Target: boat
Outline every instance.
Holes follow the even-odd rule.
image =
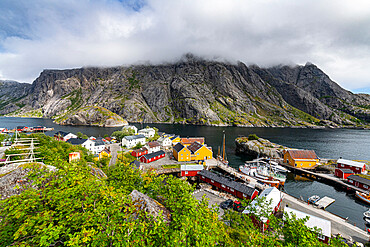
[[[366,224],[370,224],[370,218],[364,218],[364,219],[366,223]]]
[[[316,203],[320,198],[318,195],[314,195],[308,198],[308,202],[312,204]]]
[[[225,139],[225,131],[223,131],[223,142],[222,147],[223,145],[222,152],[221,154],[220,152],[220,148],[218,151],[217,160],[224,164],[224,165],[228,165],[230,163],[227,160],[226,154]]]
[[[362,193],[358,191],[357,190],[355,196],[362,201],[367,203],[370,204],[370,195],[368,194]]]
[[[278,171],[273,169],[270,163],[265,162],[264,159],[259,159],[257,158],[256,160],[250,161],[245,162],[245,166],[248,166],[255,167],[257,173],[262,176],[267,177],[267,179],[272,180],[279,181],[280,185],[284,186],[286,179],[286,175]]]
[[[256,167],[252,167],[244,165],[240,166],[239,167],[239,171],[255,179],[259,182],[263,184],[268,184],[266,185],[272,186],[278,188],[280,184],[280,182],[264,176],[258,174],[256,170]]]
[[[367,211],[363,213],[363,214],[365,218],[369,218],[370,220],[370,209],[367,210]]]
[[[270,161],[269,163],[272,169],[276,172],[285,173],[289,172],[289,170],[284,167],[280,165],[276,162],[274,161]]]

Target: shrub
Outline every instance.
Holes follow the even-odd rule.
[[[248,140],[257,140],[260,138],[255,134],[251,134],[248,136]]]

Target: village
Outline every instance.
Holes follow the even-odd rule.
[[[344,219],[325,211],[325,208],[335,201],[325,198],[308,203],[287,194],[279,190],[285,186],[283,182],[278,183],[271,177],[265,180],[247,173],[239,171],[229,165],[225,158],[225,151],[224,147],[215,154],[211,146],[207,146],[205,137],[182,137],[176,134],[162,133],[153,128],[147,127],[139,130],[134,126],[124,126],[122,130],[129,130],[133,135],[126,135],[120,141],[115,137],[94,137],[82,138],[73,133],[58,131],[52,136],[57,140],[76,145],[80,145],[90,151],[96,160],[109,159],[109,166],[113,166],[123,153],[129,154],[136,159],[131,164],[135,169],[146,170],[153,170],[160,174],[171,174],[198,186],[193,196],[200,200],[204,195],[209,199],[210,206],[215,205],[219,206],[220,218],[225,210],[233,209],[245,214],[251,213],[240,204],[243,199],[252,201],[251,205],[258,212],[260,206],[254,198],[263,198],[271,203],[269,207],[270,214],[278,214],[284,212],[293,213],[299,218],[310,217],[306,224],[311,228],[317,227],[323,231],[318,236],[319,240],[325,243],[329,243],[331,238],[339,235],[345,238],[349,242],[365,242],[369,240],[368,233],[351,224]],[[343,187],[347,190],[353,190],[359,198],[364,201],[369,200],[368,192],[370,181],[366,175],[366,164],[350,160],[338,159],[335,170],[333,174],[322,174],[313,172],[312,169],[320,165],[320,160],[314,150],[306,150],[286,149],[282,159],[270,160],[298,174],[314,179],[320,179]],[[264,231],[268,229],[268,219],[263,217],[257,217],[253,220]],[[69,153],[69,161],[73,162],[80,158],[80,152]],[[18,127],[16,131],[22,132]],[[7,159],[1,162],[6,163]]]

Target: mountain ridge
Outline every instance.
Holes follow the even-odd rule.
[[[255,65],[248,66],[240,62],[236,64],[203,60],[189,56],[177,63],[156,65],[138,65],[102,68],[94,67],[60,70],[44,70],[27,91],[16,103],[19,105],[5,105],[0,108],[0,113],[20,116],[36,110],[43,117],[59,119],[71,116],[82,107],[97,106],[105,108],[131,122],[162,123],[181,123],[188,124],[272,127],[295,126],[367,127],[370,123],[370,95],[362,94],[354,94],[340,87],[315,65],[311,64],[292,66],[283,65],[267,68],[262,68]]]

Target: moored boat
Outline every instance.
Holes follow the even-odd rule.
[[[312,204],[316,203],[320,198],[318,195],[314,195],[308,198],[308,202]]]
[[[368,194],[363,193],[356,191],[356,192],[355,196],[362,201],[367,203],[370,204],[370,195]]]
[[[280,182],[258,174],[255,169],[244,165],[245,166],[239,166],[239,171],[255,179],[259,182],[263,184],[268,184],[266,185],[272,186],[278,188],[280,184]]]
[[[370,209],[367,210],[367,211],[363,213],[363,214],[365,218],[369,218],[370,220]]]

